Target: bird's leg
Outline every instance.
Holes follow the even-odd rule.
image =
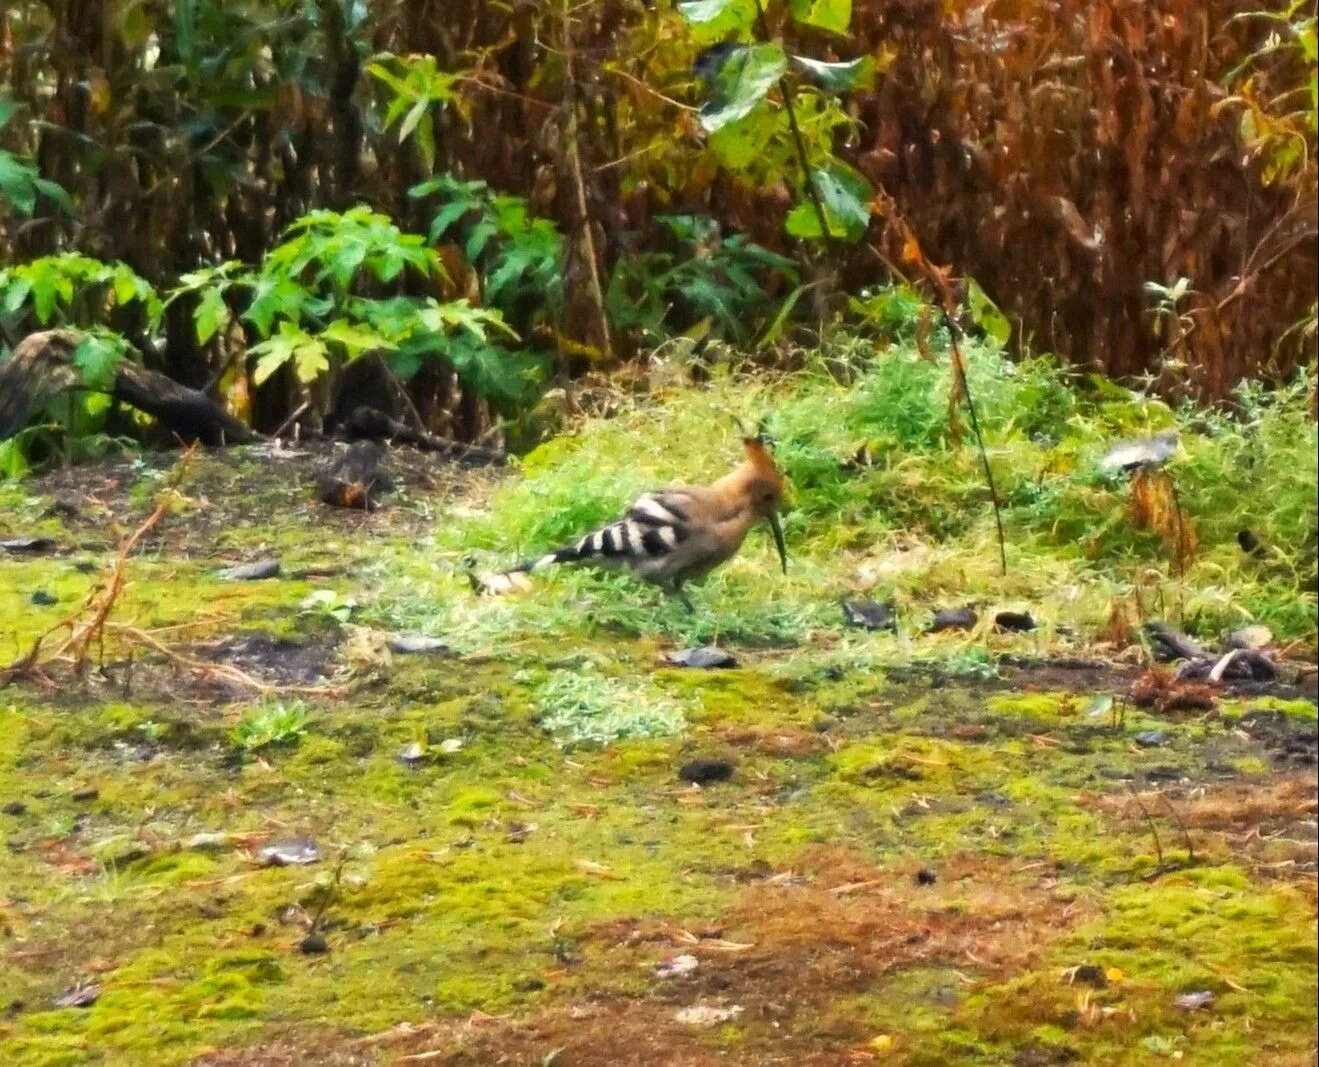
[[[681,602],[689,614],[695,614],[695,607],[690,599],[683,590],[681,580],[674,580],[671,585],[672,592]]]

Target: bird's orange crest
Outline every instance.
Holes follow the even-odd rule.
[[[761,441],[754,437],[744,437],[743,442],[746,460],[757,473],[772,480],[781,480],[781,476],[769,452]]]

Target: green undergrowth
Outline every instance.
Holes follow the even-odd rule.
[[[1312,817],[1291,793],[1317,718],[1312,699],[1225,697],[1215,710],[1161,714],[1121,700],[1128,678],[1098,671],[1036,675],[1002,661],[1094,654],[1115,607],[1176,620],[1210,644],[1251,618],[1290,640],[1313,632],[1314,425],[1305,414],[1310,382],[1270,398],[1244,393],[1232,414],[1174,412],[1156,401],[974,348],[968,355],[1004,509],[1010,573],[1003,578],[976,453],[949,435],[946,362],[836,339],[803,374],[754,387],[724,375],[580,425],[502,474],[429,489],[404,477],[388,508],[364,517],[320,509],[300,473],[254,451],[198,455],[179,504],[133,559],[113,619],[185,648],[248,633],[275,640],[254,673],[300,655],[324,679],[297,693],[230,691],[145,655],[131,672],[115,662],[58,691],[16,685],[0,690],[0,1055],[4,1064],[189,1063],[218,1050],[266,1063],[306,1037],[300,1063],[408,1023],[432,1044],[352,1044],[366,1063],[482,1039],[531,1016],[569,1021],[574,1035],[600,1010],[624,1029],[636,1005],[657,1042],[679,1008],[713,1000],[745,1008],[735,1022],[679,1036],[730,1064],[889,1061],[902,1064],[1303,1062],[1316,1025]],[[539,572],[526,596],[477,597],[468,576],[575,538],[650,487],[716,477],[738,459],[736,417],[766,420],[792,484],[786,578],[764,531],[693,593],[695,613],[622,574]],[[148,514],[169,463],[128,464],[105,509],[60,517],[50,484],[0,486],[0,534],[54,536],[57,554],[0,558],[0,659],[19,653],[108,581],[118,540]],[[1177,426],[1183,446],[1169,468],[1202,545],[1183,575],[1157,538],[1132,527],[1126,479],[1102,476],[1095,462],[1116,439]],[[893,601],[895,632],[848,629],[840,599]],[[665,662],[676,644],[729,647],[735,668],[695,672]],[[438,636],[454,654],[384,654],[383,631]],[[310,866],[266,867],[262,847],[309,838],[319,851]],[[971,632],[925,633],[935,610],[973,602],[981,619]],[[551,1040],[514,1044],[472,1062],[555,1062]],[[221,570],[269,554],[282,561],[277,579],[233,583]],[[1029,611],[1041,625],[1031,634],[995,633],[994,610]],[[654,967],[682,952],[701,960],[692,979],[660,979]],[[94,1004],[58,1008],[55,999],[81,982],[97,986]],[[1242,554],[1235,538],[1246,527],[1268,548],[1262,559]],[[1176,997],[1210,991],[1212,1006],[1190,1012]]]
[[[1285,636],[1304,636],[1315,629],[1316,429],[1308,410],[1314,384],[1307,378],[1274,395],[1245,388],[1223,412],[1175,411],[1151,397],[1070,375],[1043,359],[1012,364],[988,346],[970,350],[971,378],[1003,507],[1009,575],[1000,575],[992,514],[980,462],[967,434],[952,439],[947,403],[948,366],[901,348],[883,352],[844,338],[828,344],[808,370],[776,383],[755,385],[727,376],[583,425],[526,456],[521,470],[483,507],[439,527],[430,556],[400,555],[377,562],[383,616],[455,635],[475,648],[548,630],[785,647],[844,628],[836,598],[862,593],[897,604],[902,633],[918,635],[938,608],[976,603],[987,613],[1004,607],[1031,611],[1041,626],[1029,644],[1083,643],[1105,628],[1116,603],[1132,618],[1164,616],[1211,640],[1252,619],[1264,622]],[[779,574],[766,529],[753,532],[741,556],[694,591],[695,614],[622,576],[538,572],[535,596],[516,603],[479,601],[466,594],[465,561],[475,554],[478,570],[495,570],[575,538],[618,515],[643,490],[716,478],[739,460],[737,420],[765,420],[792,488],[785,519],[792,562],[786,578]],[[1130,513],[1129,476],[1104,473],[1097,461],[1119,440],[1167,430],[1177,430],[1181,446],[1168,468],[1200,550],[1183,573],[1156,534],[1136,528]],[[1243,554],[1236,536],[1247,529],[1266,547],[1262,559]],[[883,658],[919,656],[919,648],[903,647]]]

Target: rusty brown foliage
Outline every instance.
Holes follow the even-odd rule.
[[[773,3],[768,20],[789,46],[823,57],[876,56],[879,79],[847,102],[856,127],[839,135],[839,151],[881,188],[894,210],[874,218],[868,249],[836,250],[848,289],[886,278],[912,235],[930,261],[975,280],[1015,321],[1019,342],[1119,376],[1157,375],[1206,397],[1223,397],[1242,376],[1280,377],[1313,358],[1314,335],[1295,329],[1317,301],[1314,131],[1274,128],[1309,73],[1285,50],[1233,80],[1272,27],[1244,18],[1260,0],[949,0],[855,0],[852,36],[803,40]],[[781,227],[795,176],[754,186],[718,168],[694,118],[698,95],[688,66],[697,48],[668,7],[627,0],[566,4],[377,0],[362,28],[348,28],[341,0],[316,0],[302,37],[269,36],[273,56],[241,84],[225,84],[226,72],[182,79],[144,70],[149,43],[127,19],[155,18],[162,63],[176,60],[180,24],[162,14],[172,5],[115,5],[108,0],[9,3],[0,22],[0,79],[27,111],[0,135],[5,148],[28,154],[80,204],[80,217],[0,221],[0,259],[27,258],[67,246],[126,263],[161,287],[197,265],[232,257],[255,263],[285,225],[309,209],[368,200],[416,231],[427,223],[406,189],[427,175],[416,152],[379,127],[379,88],[361,70],[364,54],[434,54],[441,70],[462,71],[462,106],[431,114],[438,171],[454,171],[528,198],[532,210],[556,219],[568,239],[565,354],[610,340],[598,313],[598,283],[615,262],[652,242],[657,212],[703,212],[779,251],[790,247]],[[151,359],[175,379],[197,387],[213,382],[233,353],[194,342],[186,300],[170,308],[168,345]],[[480,435],[487,417],[451,374],[427,369],[413,386],[422,412],[458,439]],[[278,377],[255,395],[252,417],[259,426],[277,426],[295,405],[290,383]],[[1146,282],[1167,283],[1190,279],[1188,303],[1169,321],[1152,315]],[[197,3],[235,18],[262,5]]]
[[[898,54],[874,95],[857,103],[863,132],[855,154],[859,166],[892,195],[929,255],[977,279],[1039,349],[1050,349],[1118,376],[1157,372],[1171,339],[1153,330],[1144,283],[1191,278],[1190,326],[1177,346],[1198,390],[1220,397],[1242,376],[1285,372],[1308,355],[1301,341],[1277,348],[1285,329],[1306,315],[1316,298],[1316,214],[1313,158],[1282,181],[1270,173],[1270,160],[1242,143],[1241,112],[1225,85],[1229,74],[1258,43],[1258,29],[1231,19],[1255,8],[1248,0],[1002,0],[934,5],[871,0],[856,5],[865,46],[889,45]],[[1298,72],[1275,68],[1270,75],[1282,84]]]

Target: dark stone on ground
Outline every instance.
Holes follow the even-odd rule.
[[[1187,635],[1160,621],[1152,621],[1145,624],[1144,630],[1154,646],[1156,657],[1165,663],[1178,659],[1194,659],[1205,658],[1207,653],[1201,646]]]
[[[1175,454],[1177,447],[1177,437],[1175,432],[1169,431],[1149,437],[1126,440],[1115,445],[1099,460],[1099,467],[1109,471],[1133,471],[1141,467],[1157,467],[1162,465]]]
[[[1161,747],[1166,745],[1169,739],[1167,734],[1161,731],[1144,731],[1134,735],[1134,741],[1142,747]]]
[[[421,635],[398,634],[388,638],[387,645],[390,651],[399,654],[425,654],[448,655],[452,654],[452,650],[449,645],[437,638]]]
[[[1083,964],[1076,967],[1072,972],[1072,982],[1083,983],[1098,989],[1106,988],[1108,984],[1107,976],[1104,968],[1094,964]]]
[[[425,757],[425,748],[420,742],[414,741],[404,747],[397,757],[400,762],[407,766],[415,766],[421,763]]]
[[[736,658],[729,652],[711,647],[706,647],[669,652],[665,656],[665,660],[671,665],[696,669],[734,668],[738,665]]]
[[[843,601],[842,608],[846,622],[852,626],[869,630],[895,630],[898,622],[892,606],[872,601]]]
[[[1261,558],[1267,554],[1265,547],[1251,530],[1247,528],[1240,529],[1236,536],[1237,543],[1243,552],[1256,558]]]
[[[927,868],[922,868],[915,874],[915,880],[918,885],[927,886],[937,883],[937,874],[933,871]]]
[[[1261,745],[1275,762],[1296,767],[1314,767],[1319,760],[1319,724],[1300,720],[1281,712],[1269,710],[1249,710],[1237,725]]]
[[[1243,649],[1257,652],[1269,646],[1273,641],[1273,633],[1268,627],[1261,625],[1250,625],[1233,631],[1227,636],[1227,646],[1231,649]]]
[[[0,551],[12,554],[37,554],[52,551],[56,547],[56,543],[52,538],[44,537],[24,537],[0,540]]]
[[[307,935],[300,943],[299,948],[302,954],[309,955],[326,954],[329,950],[328,940],[321,934],[313,932]]]
[[[688,782],[699,784],[730,780],[734,771],[734,764],[731,760],[719,758],[699,758],[691,761],[683,765],[678,772],[681,779]]]
[[[320,848],[312,841],[305,839],[299,839],[269,845],[260,850],[257,857],[263,865],[277,867],[310,865],[320,861]]]
[[[58,604],[58,598],[47,591],[42,589],[38,589],[32,593],[28,601],[35,606],[52,606]]]
[[[942,610],[936,613],[928,631],[934,633],[952,630],[969,630],[975,627],[978,620],[978,616],[975,610],[969,607]]]
[[[64,1008],[75,1007],[80,1008],[92,1006],[100,997],[100,987],[93,983],[80,983],[71,987],[55,999],[54,1006],[58,1008]]]
[[[995,614],[995,625],[998,630],[1012,632],[1029,632],[1035,629],[1037,624],[1031,615],[1023,612],[1005,611]]]
[[[278,576],[281,570],[280,560],[273,558],[264,558],[250,563],[234,567],[224,572],[223,577],[228,580],[235,581],[251,581],[268,579]]]
[[[21,816],[27,813],[27,807],[22,801],[11,801],[4,804],[0,810],[3,814],[11,816]]]

